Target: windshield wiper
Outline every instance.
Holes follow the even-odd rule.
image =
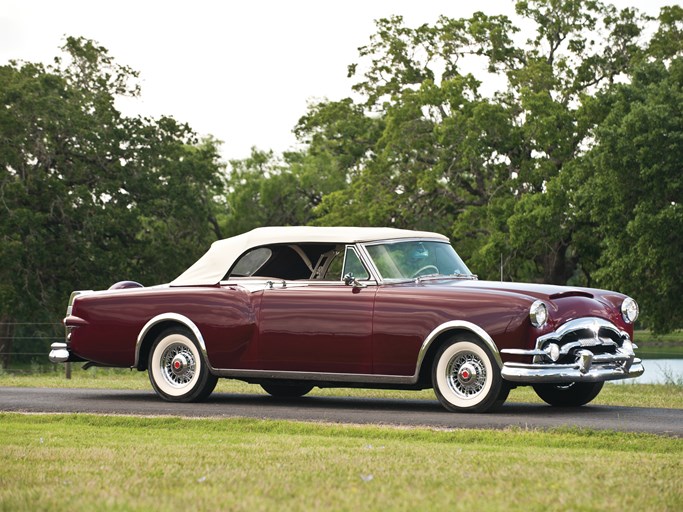
[[[479,279],[478,278],[478,276],[474,274],[456,273],[454,273],[449,276],[451,277],[468,279],[475,280]]]
[[[478,280],[478,276],[474,274],[457,273],[449,274],[434,273],[418,276],[414,280],[418,282],[425,280],[446,279],[450,279],[454,278],[457,279]]]
[[[412,278],[405,278],[405,281],[413,281],[417,283],[424,281],[430,280],[449,279],[459,279],[474,280],[478,280],[478,276],[474,274],[470,274],[460,273],[449,274],[433,273],[419,276]],[[396,280],[399,281],[404,281],[402,280]]]
[[[418,281],[426,279],[444,278],[449,276],[443,274],[437,273],[431,273],[433,274],[428,274],[416,276],[414,279]]]

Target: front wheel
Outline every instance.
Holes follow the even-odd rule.
[[[200,401],[208,397],[216,386],[217,378],[209,372],[208,366],[204,360],[194,336],[190,331],[183,328],[171,328],[163,332],[155,341],[150,352],[148,366],[148,373],[153,388],[160,397],[168,401],[179,402],[193,402]]]
[[[534,390],[539,397],[551,406],[576,407],[585,405],[594,399],[602,389],[604,382],[575,382],[567,384],[537,384],[533,386]]]
[[[490,351],[480,339],[465,339],[453,338],[439,349],[436,355],[432,369],[432,380],[435,393],[442,405],[447,409],[454,412],[484,412],[502,404],[510,388],[503,388],[503,383],[499,368]]]

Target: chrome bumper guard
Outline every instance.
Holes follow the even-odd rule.
[[[557,331],[539,337],[534,350],[506,349],[501,350],[501,354],[532,356],[534,361],[530,364],[511,362],[506,362],[501,371],[502,378],[508,381],[532,384],[541,383],[598,382],[638,377],[643,374],[644,368],[640,359],[636,358],[633,350],[635,346],[626,332],[620,330],[613,324],[601,318],[581,318],[569,322],[561,326]],[[556,363],[557,359],[573,356],[575,360],[571,363]]]
[[[49,354],[49,360],[53,363],[63,363],[68,362],[70,358],[70,353],[67,344],[63,342],[56,342],[51,344],[51,350]]]

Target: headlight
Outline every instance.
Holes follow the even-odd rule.
[[[548,318],[548,313],[546,305],[542,301],[538,300],[533,303],[530,309],[530,313],[529,314],[531,323],[536,327],[542,327],[546,322]]]
[[[621,306],[621,312],[624,320],[628,323],[634,323],[638,317],[639,313],[639,309],[637,304],[635,300],[631,298],[626,298],[623,302]]]

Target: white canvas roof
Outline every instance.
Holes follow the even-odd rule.
[[[256,247],[273,244],[318,243],[332,243],[347,244],[385,240],[412,238],[427,238],[448,241],[448,238],[438,233],[390,228],[358,227],[327,227],[293,226],[291,227],[270,227],[258,228],[240,235],[214,242],[206,253],[194,264],[169,285],[174,286],[211,285],[218,284],[238,258],[248,250]]]

